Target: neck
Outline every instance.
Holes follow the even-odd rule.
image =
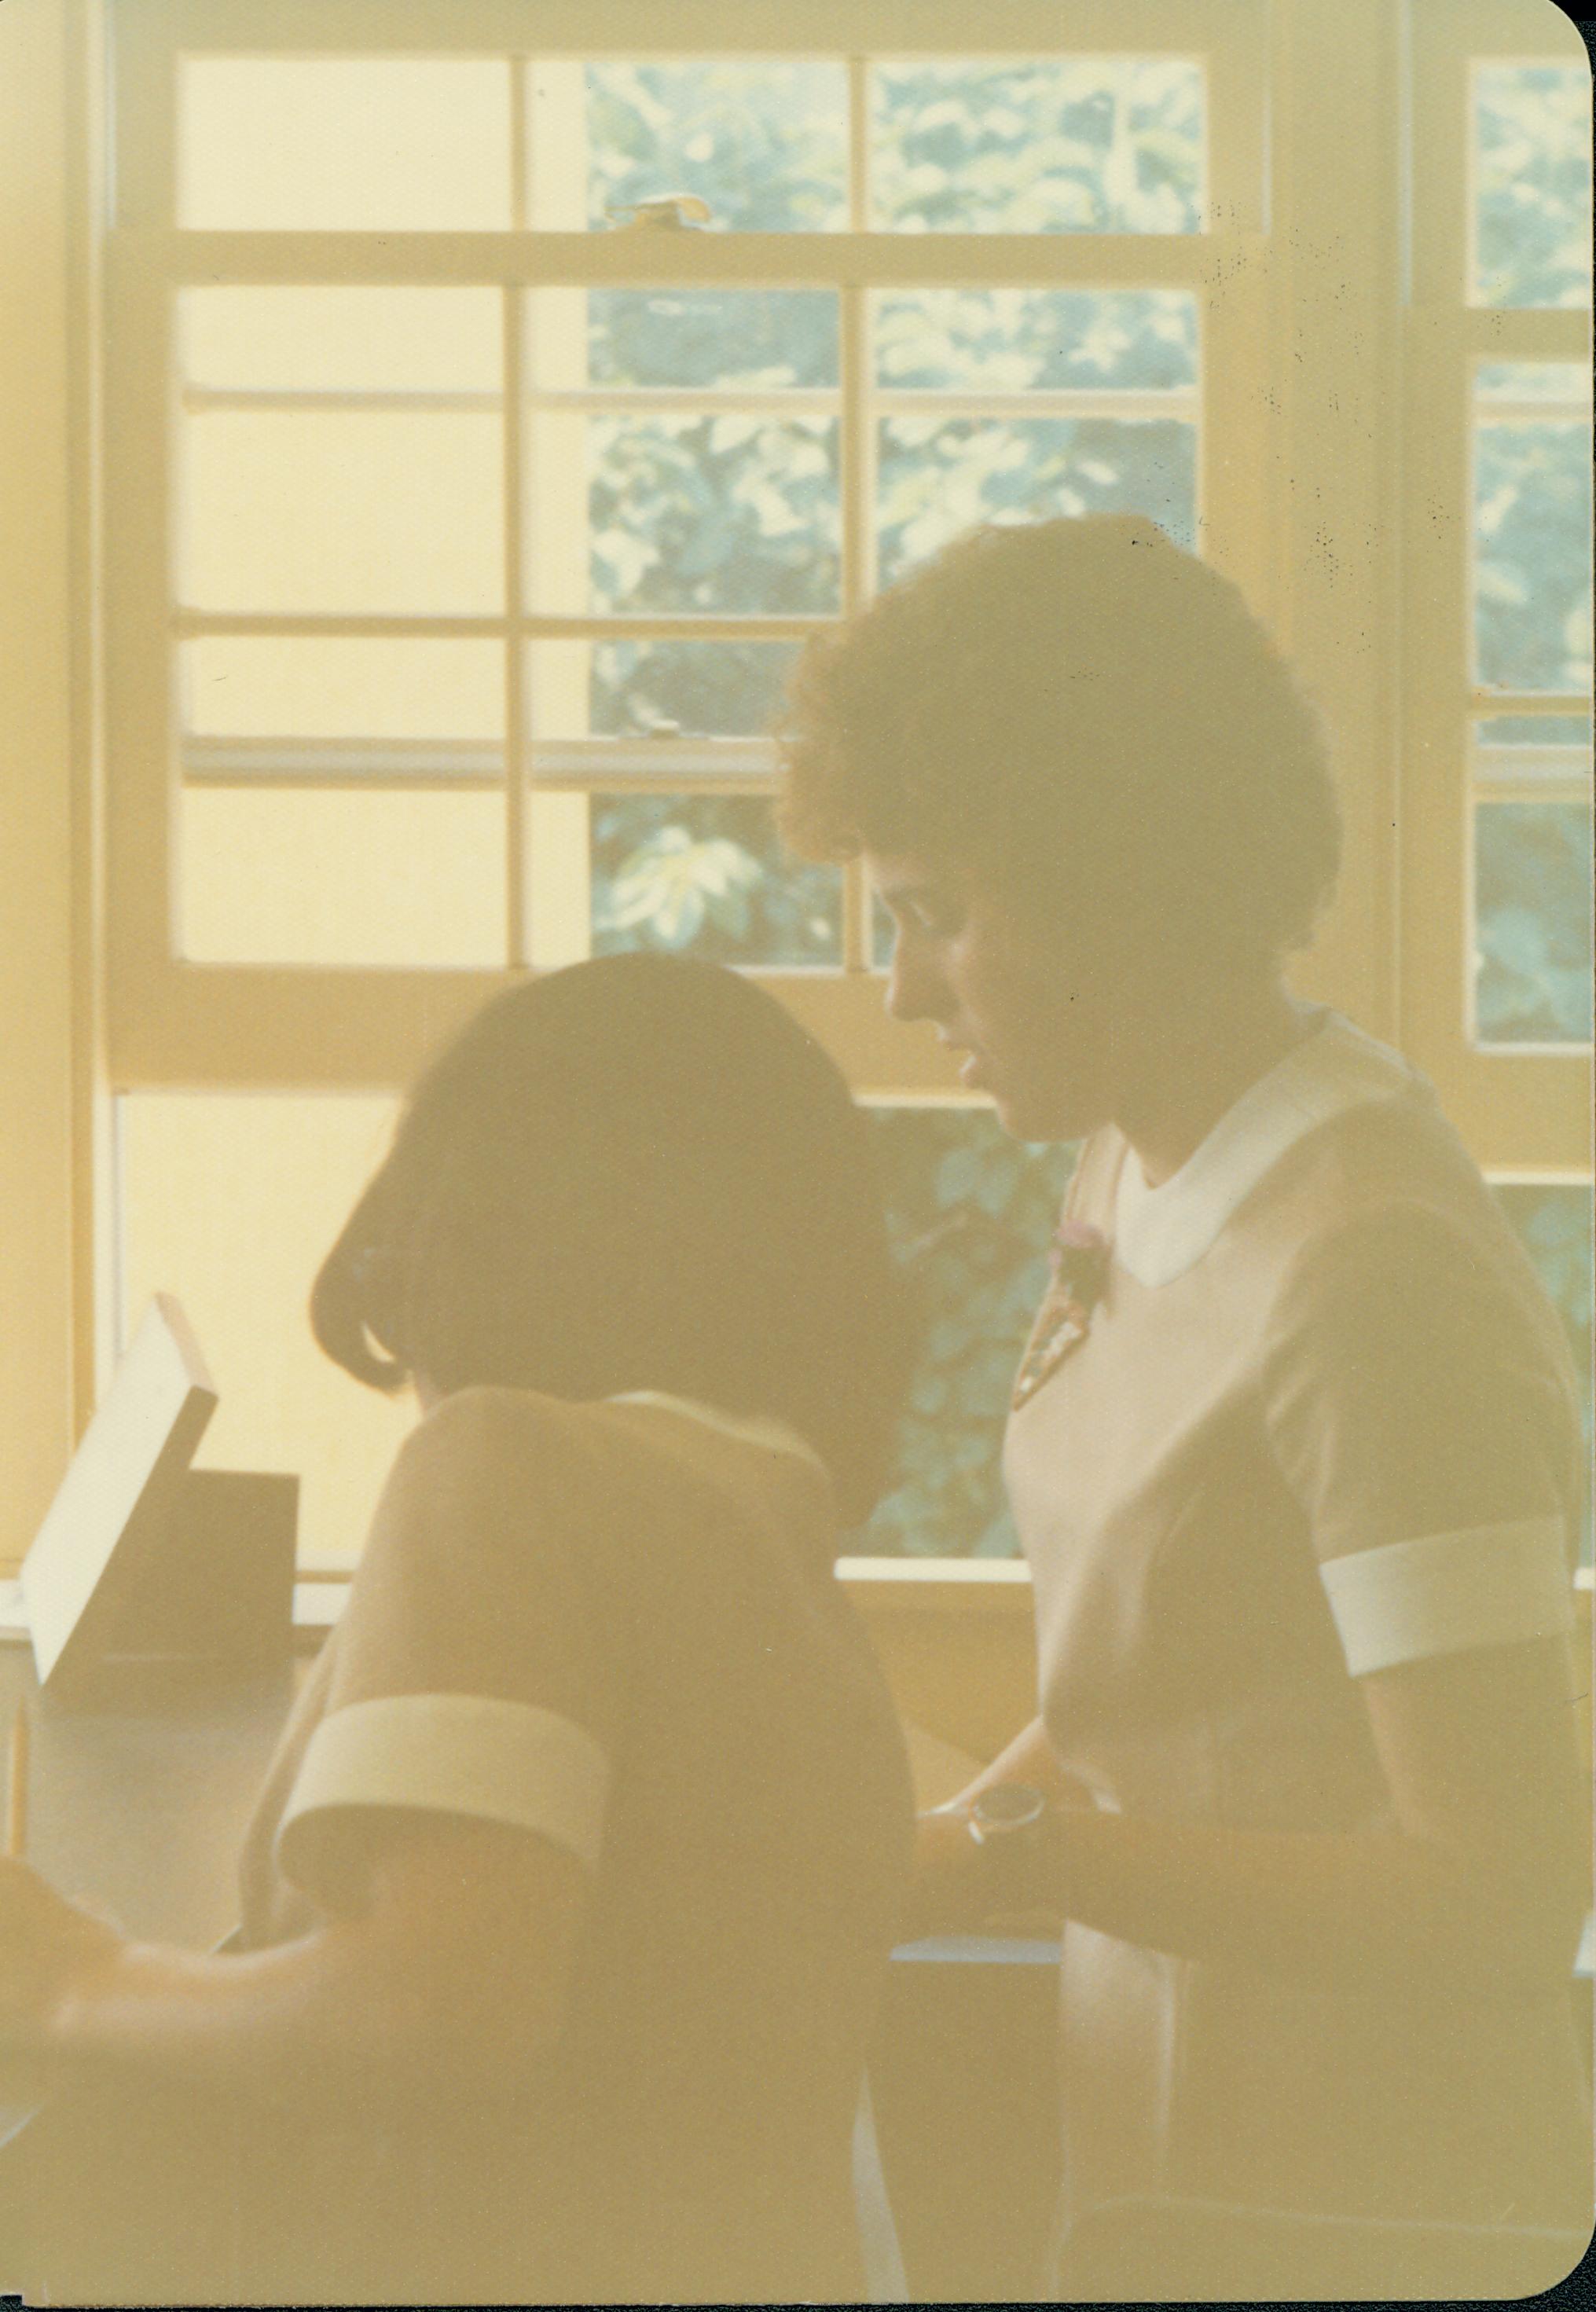
[[[1206,997],[1161,1010],[1153,1029],[1136,1038],[1142,1058],[1134,1082],[1126,1086],[1118,1103],[1117,1122],[1128,1141],[1149,1186],[1156,1187],[1179,1169],[1236,1100],[1281,1060],[1307,1030],[1304,1015],[1277,980],[1206,991]]]

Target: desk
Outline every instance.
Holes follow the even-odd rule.
[[[205,1949],[236,1923],[234,1870],[237,1851],[303,1665],[298,1662],[247,1682],[232,1679],[179,1712],[123,1707],[88,1711],[66,1708],[38,1688],[28,1646],[4,1642],[0,1646],[0,1729],[9,1728],[19,1699],[27,1701],[31,1733],[29,1859],[62,1890],[108,1912],[129,1934]]]

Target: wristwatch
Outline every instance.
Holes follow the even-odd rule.
[[[968,1834],[982,1852],[982,1876],[991,1891],[993,1910],[1052,1909],[1057,1907],[1057,1818],[1042,1792],[1030,1785],[1002,1782],[980,1791],[970,1803],[967,1817]]]

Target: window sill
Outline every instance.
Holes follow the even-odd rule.
[[[1030,1567],[1020,1560],[904,1559],[893,1557],[845,1556],[837,1560],[837,1575],[861,1612],[1026,1615],[1030,1611],[1031,1586]],[[294,1624],[299,1650],[310,1650],[336,1622],[346,1597],[350,1578],[346,1572],[311,1570],[295,1582]],[[27,1642],[29,1635],[16,1579],[0,1578],[0,1645]],[[1596,1587],[1594,1570],[1581,1566],[1573,1577],[1576,1598],[1589,1602]],[[1590,1603],[1581,1602],[1581,1616],[1589,1616]]]
[[[946,1613],[951,1611],[1024,1616],[1030,1612],[1031,1589],[1030,1567],[1022,1560],[969,1560],[881,1556],[842,1556],[837,1562],[837,1574],[855,1606],[868,1616],[873,1611]],[[348,1587],[347,1572],[330,1570],[303,1572],[295,1586],[295,1627],[311,1632],[326,1629],[336,1621]]]

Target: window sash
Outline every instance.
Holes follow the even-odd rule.
[[[516,328],[505,328],[506,600],[503,616],[458,618],[203,614],[154,601],[147,573],[173,567],[169,461],[177,392],[171,380],[171,299],[185,284],[469,284],[499,288],[507,302],[539,285],[828,287],[839,296],[841,377],[836,393],[792,398],[839,412],[843,614],[870,592],[873,426],[900,407],[945,415],[1062,415],[1066,397],[877,392],[867,370],[866,297],[894,286],[1188,288],[1197,295],[1204,376],[1216,361],[1232,375],[1261,353],[1261,198],[1264,95],[1252,9],[1156,5],[1127,22],[1109,6],[1073,7],[1062,30],[1056,8],[1015,4],[996,29],[941,4],[871,7],[870,62],[904,55],[1200,54],[1206,72],[1210,232],[1165,236],[908,233],[862,230],[867,114],[858,11],[756,2],[727,21],[696,4],[661,14],[635,5],[539,10],[533,39],[520,7],[371,7],[348,0],[270,11],[203,3],[119,18],[118,68],[129,153],[108,241],[109,335],[127,419],[111,445],[110,675],[121,741],[111,783],[109,1044],[118,1089],[169,1083],[400,1084],[440,1029],[538,956],[536,887],[555,863],[528,854],[539,792],[660,791],[622,749],[585,740],[581,756],[527,738],[521,691],[525,643],[539,638],[797,638],[830,619],[534,614],[522,598],[520,471],[529,415],[557,398],[525,389]],[[443,50],[515,55],[842,55],[849,59],[854,231],[817,233],[198,232],[173,228],[176,53]],[[197,965],[172,953],[178,772],[168,661],[174,639],[224,635],[493,636],[507,644],[508,697],[504,778],[511,966],[501,973]],[[869,971],[869,899],[855,865],[846,871],[843,971],[754,972],[817,1029],[863,1091],[944,1096],[957,1089],[944,1056],[925,1038],[881,1018],[879,977]],[[1262,564],[1250,463],[1222,407],[1192,393],[1159,398],[1158,415],[1198,415],[1198,517],[1206,552],[1257,587]],[[241,749],[206,744],[203,784],[251,784],[293,774],[292,749],[267,773]],[[760,792],[757,768],[696,762],[671,792]],[[593,389],[558,396],[560,407],[668,407],[670,397]],[[317,748],[306,783],[341,784],[345,767]],[[692,391],[681,404],[741,406],[745,397]],[[1091,411],[1133,409],[1124,397],[1092,395]]]
[[[1302,506],[1286,502],[1250,425],[1294,327],[1301,351],[1329,273],[1293,235],[1337,186],[1335,224],[1379,260],[1370,311],[1400,339],[1406,408],[1399,455],[1386,442],[1336,483],[1343,522],[1383,472],[1401,498],[1405,649],[1390,753],[1400,743],[1403,784],[1366,742],[1385,713],[1371,692],[1342,771],[1351,839],[1340,906],[1304,981],[1400,1039],[1436,1081],[1477,1154],[1495,1165],[1587,1162],[1590,1055],[1578,1050],[1471,1047],[1467,1033],[1469,810],[1505,792],[1478,782],[1459,799],[1469,715],[1583,707],[1475,691],[1468,670],[1467,540],[1426,521],[1427,505],[1468,504],[1469,358],[1586,361],[1590,322],[1577,311],[1487,310],[1467,304],[1468,81],[1477,58],[1544,55],[1548,21],[1539,1],[1472,0],[1413,11],[1412,143],[1423,163],[1407,221],[1381,177],[1396,101],[1364,123],[1366,186],[1353,153],[1328,176],[1320,156],[1363,113],[1333,101],[1325,70],[1351,74],[1396,37],[1386,0],[1358,0],[1338,25],[1305,0],[1267,43],[1257,10],[1157,0],[1129,15],[1104,0],[1058,9],[1017,0],[996,20],[934,0],[872,0],[870,56],[1177,53],[1201,57],[1206,74],[1210,231],[1185,236],[810,233],[551,233],[180,232],[172,228],[175,54],[256,52],[840,56],[850,62],[855,229],[865,125],[860,10],[815,0],[744,0],[734,15],[692,0],[662,13],[630,0],[540,6],[532,39],[520,0],[477,0],[447,8],[404,0],[180,0],[159,12],[117,12],[117,68],[127,153],[107,252],[116,425],[110,443],[110,666],[116,743],[110,800],[110,1057],[117,1082],[403,1081],[424,1048],[411,1029],[513,975],[198,966],[173,959],[169,928],[176,782],[166,665],[173,637],[203,634],[794,636],[825,620],[534,617],[518,599],[520,477],[507,475],[506,615],[484,620],[167,615],[143,596],[150,570],[169,568],[167,300],[184,283],[370,282],[534,285],[682,283],[831,287],[840,298],[844,609],[869,591],[868,427],[889,406],[865,377],[864,301],[872,288],[909,285],[1188,287],[1199,297],[1204,390],[1197,481],[1203,543],[1312,669],[1319,607],[1294,547]],[[808,972],[756,974],[813,1016],[862,1089],[946,1093],[950,1081],[925,1039],[899,1029],[865,1035],[856,997]],[[506,794],[512,953],[536,955],[527,834],[543,778],[521,713],[522,652],[510,649]],[[845,973],[873,1004],[866,896],[849,874]],[[1335,464],[1287,408],[1278,463],[1301,485]],[[511,460],[528,410],[510,330],[504,379]],[[723,767],[691,772],[676,792],[759,792]],[[645,407],[644,398],[596,390],[557,397],[565,407]],[[561,787],[612,788],[596,752]],[[1265,112],[1274,144],[1273,215],[1262,208]],[[228,775],[225,748],[207,750],[215,783]],[[343,1072],[354,1048],[371,1055],[351,1080]],[[954,397],[926,396],[925,406],[952,416]],[[995,416],[994,397],[956,397]]]
[[[1473,370],[1479,361],[1566,363],[1589,374],[1592,324],[1589,308],[1490,307],[1471,303],[1473,76],[1482,61],[1580,62],[1573,31],[1560,47],[1553,35],[1557,20],[1537,0],[1450,0],[1414,10],[1411,140],[1418,165],[1413,189],[1407,293],[1403,317],[1404,631],[1401,672],[1400,976],[1399,1041],[1436,1083],[1442,1101],[1483,1165],[1504,1176],[1589,1177],[1593,1064],[1588,1047],[1480,1044],[1473,1037],[1473,826],[1476,805],[1498,800],[1589,801],[1588,781],[1527,787],[1472,775],[1471,724],[1477,716],[1590,716],[1588,695],[1511,694],[1477,685],[1472,662]],[[1453,508],[1457,520],[1435,521],[1435,507]]]

